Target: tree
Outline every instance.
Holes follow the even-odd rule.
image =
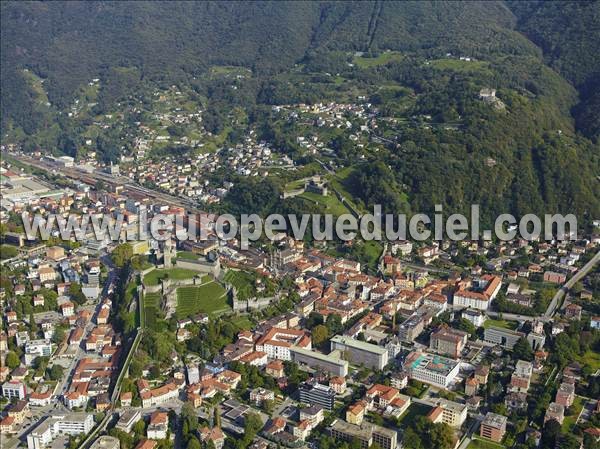
[[[59,326],[60,327],[56,327],[52,336],[52,342],[55,344],[60,344],[64,341],[65,337],[65,332],[64,328]]]
[[[187,441],[187,445],[186,445],[188,449],[201,449],[201,444],[197,437],[192,437]]]
[[[18,251],[16,247],[9,245],[1,245],[0,248],[0,259],[4,260],[5,259],[9,259],[15,257],[18,253]]]
[[[9,351],[6,356],[6,360],[5,361],[7,367],[12,370],[16,368],[20,365],[20,361],[19,358],[15,352],[11,351]]]
[[[455,440],[454,439],[454,433],[452,429],[448,424],[442,423],[434,423],[430,428],[429,433],[430,443],[431,443],[429,447],[432,447],[442,449],[450,449],[454,447]]]
[[[343,329],[342,321],[340,315],[336,314],[332,314],[327,317],[326,324],[325,322],[326,326],[329,330],[329,335],[335,335],[341,332]]]
[[[474,336],[476,333],[477,329],[471,322],[464,318],[461,318],[458,323],[457,327],[458,329],[468,333],[470,336]]]
[[[561,436],[559,445],[561,449],[580,449],[581,445],[580,441],[572,434],[566,434]]]
[[[423,449],[423,444],[420,437],[412,427],[408,427],[404,434],[402,443],[404,448],[409,449]]]
[[[520,337],[513,348],[513,355],[515,359],[530,361],[533,360],[533,355],[534,355],[533,351],[529,342],[525,337]]]
[[[327,339],[329,335],[329,331],[327,327],[327,326],[320,324],[322,325],[318,325],[312,329],[312,340],[314,345],[318,347],[322,345]]]
[[[245,418],[244,429],[244,440],[248,442],[252,441],[258,432],[263,426],[262,420],[258,414],[252,412],[247,414]]]
[[[111,256],[114,264],[119,268],[124,267],[127,262],[132,258],[133,254],[133,250],[131,244],[127,243],[123,243],[118,245],[113,251]]]
[[[273,412],[275,403],[274,402],[273,400],[264,400],[262,404],[262,407],[265,413],[271,416]]]
[[[64,373],[64,369],[61,365],[57,364],[54,364],[48,371],[48,375],[50,379],[51,380],[56,381],[62,378]]]
[[[192,404],[188,402],[183,404],[181,411],[182,431],[184,439],[188,437],[188,435],[193,434],[197,430],[198,426],[198,419],[194,408]]]
[[[561,434],[561,425],[556,420],[552,419],[545,423],[544,428],[542,434],[542,442],[544,447],[552,448],[556,447],[556,444]]]
[[[218,406],[214,408],[214,426],[220,428],[221,426],[221,420],[219,408]]]

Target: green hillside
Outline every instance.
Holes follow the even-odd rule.
[[[27,152],[37,148],[78,156],[83,140],[93,136],[93,147],[104,161],[117,160],[122,139],[125,152],[130,146],[132,125],[137,119],[130,110],[140,107],[148,117],[158,112],[154,92],[180,89],[186,97],[181,106],[187,110],[202,108],[202,126],[212,134],[203,147],[208,151],[240,141],[250,129],[292,158],[299,167],[316,165],[313,157],[304,153],[295,138],[312,132],[335,152],[331,159],[342,167],[362,167],[342,187],[362,209],[385,202],[390,210],[429,211],[437,202],[456,211],[467,211],[471,203],[479,203],[489,217],[501,212],[572,212],[587,218],[600,216],[599,79],[599,3],[525,2],[376,2],[1,2],[1,121],[3,141],[20,143]],[[309,120],[296,124],[272,114],[271,105],[329,102],[350,103],[365,97],[383,116],[377,134],[362,138],[361,148],[338,128],[315,129]],[[246,180],[225,172],[216,174],[236,184],[222,207],[233,212],[320,210],[327,209],[302,197],[283,202],[277,199],[287,183],[297,180],[276,171],[265,184]],[[494,87],[505,108],[499,110],[479,100],[479,90]],[[74,100],[86,98],[86,106],[76,118],[69,118]],[[197,139],[203,129],[172,130]],[[93,122],[113,116],[105,131]],[[186,149],[163,146],[154,153],[181,151]]]

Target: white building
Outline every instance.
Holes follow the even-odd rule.
[[[490,275],[484,275],[479,280],[473,281],[473,288],[467,290],[462,288],[455,292],[453,301],[454,305],[469,307],[481,310],[487,310],[497,295],[501,287],[501,277]]]
[[[290,348],[296,347],[310,350],[312,347],[310,335],[306,332],[292,329],[285,329],[273,327],[262,337],[256,342],[256,351],[265,352],[269,359],[275,359],[289,361],[291,360],[291,355]]]
[[[61,414],[51,415],[47,417],[31,432],[27,436],[27,441],[28,449],[40,449],[49,446],[53,439],[60,434],[72,435],[87,434],[93,427],[93,415],[85,413],[70,413],[68,414]]]
[[[47,357],[51,356],[52,352],[52,345],[50,340],[39,339],[37,340],[31,340],[25,344],[25,355],[24,357],[26,365],[31,365],[32,362],[38,357],[44,356]]]
[[[487,317],[483,313],[478,310],[470,309],[466,309],[461,312],[461,318],[465,319],[470,322],[477,327],[482,327]]]
[[[408,373],[411,378],[433,385],[440,388],[445,389],[453,382],[459,373],[460,363],[454,360],[448,358],[433,354],[415,351],[407,356],[404,364],[404,368]]]
[[[2,386],[2,392],[3,396],[9,399],[16,398],[20,400],[25,398],[26,394],[26,387],[24,383],[17,381],[12,380],[5,382]]]

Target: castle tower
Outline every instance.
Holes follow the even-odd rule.
[[[172,268],[172,244],[170,239],[168,239],[164,242],[163,247],[163,260],[164,268],[167,269]]]

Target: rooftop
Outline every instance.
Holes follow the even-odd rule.
[[[381,355],[388,353],[386,349],[382,347],[368,343],[357,340],[346,336],[342,336],[338,335],[331,338],[331,342],[342,344],[350,347],[368,352],[375,353]]]

